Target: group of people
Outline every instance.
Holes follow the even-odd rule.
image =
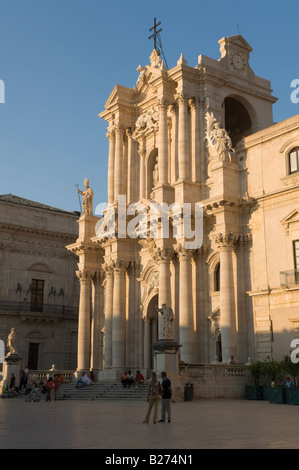
[[[121,381],[123,388],[130,388],[132,385],[136,387],[139,385],[144,383],[144,378],[140,371],[138,369],[135,376],[134,375],[131,371],[130,369],[129,371],[125,371],[122,377],[121,376]]]
[[[90,377],[89,378],[85,372],[84,371],[81,375],[76,384],[76,388],[81,388],[85,386],[92,385],[95,381],[96,380],[93,372],[91,370],[90,375]]]
[[[25,393],[27,396],[26,401],[40,401],[41,395],[46,395],[46,402],[51,401],[52,389],[54,393],[54,400],[61,400],[60,393],[60,388],[64,381],[64,377],[59,374],[55,374],[53,378],[50,376],[44,383],[42,380],[38,383],[34,381],[31,387],[27,389]]]
[[[153,410],[153,423],[157,425],[157,422],[162,423],[166,423],[166,417],[169,424],[171,421],[171,403],[172,393],[171,382],[167,376],[166,372],[162,371],[161,376],[162,382],[158,380],[156,372],[152,372],[151,380],[148,385],[147,393],[147,397],[148,405],[147,413],[143,422],[148,424],[150,419],[152,410]],[[158,422],[158,409],[160,398],[162,399],[161,418]]]
[[[290,378],[291,377],[287,377],[285,381],[282,386],[284,388],[292,388],[293,386],[293,384]],[[276,388],[275,378],[272,378],[270,386],[272,387],[270,388]]]
[[[46,395],[46,401],[51,401],[52,389],[54,393],[54,399],[59,401],[60,397],[60,386],[64,383],[64,379],[63,375],[59,374],[55,374],[53,378],[50,377],[45,381],[40,380],[38,384],[35,380],[29,386],[28,381],[28,370],[26,367],[21,373],[20,382],[18,387],[16,384],[16,378],[14,373],[11,374],[10,380],[5,390],[8,396],[12,397],[20,395],[24,386],[25,390],[25,401],[40,401],[41,395]]]

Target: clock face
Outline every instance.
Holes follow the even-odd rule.
[[[230,62],[232,66],[233,70],[238,71],[244,71],[246,66],[246,60],[242,54],[240,53],[235,53],[231,58]]]

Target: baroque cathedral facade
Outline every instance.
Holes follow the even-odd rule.
[[[108,207],[101,219],[85,211],[79,220],[79,237],[68,249],[78,256],[78,269],[76,273],[80,282],[80,297],[78,331],[78,370],[96,370],[103,379],[117,377],[126,369],[142,369],[147,375],[154,367],[154,351],[152,345],[161,337],[161,320],[158,309],[164,304],[172,310],[174,319],[173,338],[179,346],[179,360],[184,364],[227,363],[232,355],[239,364],[269,357],[277,360],[290,352],[290,342],[297,336],[299,321],[299,115],[278,123],[273,123],[272,106],[276,101],[269,81],[256,75],[250,66],[251,47],[241,35],[221,38],[219,61],[200,54],[196,67],[190,67],[182,54],[175,67],[168,69],[155,48],[152,52],[149,65],[138,67],[139,76],[136,85],[130,89],[116,84],[99,116],[107,121],[109,145],[108,168]],[[163,233],[163,210],[166,206],[170,232]],[[190,228],[188,237],[184,231],[185,211],[189,216]],[[117,222],[112,235],[107,229],[110,220]],[[159,209],[151,220],[152,206]],[[153,218],[157,231],[151,231]]]

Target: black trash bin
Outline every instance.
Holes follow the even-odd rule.
[[[184,395],[184,401],[190,402],[193,401],[194,394],[193,393],[193,384],[191,383],[187,383],[185,384]]]

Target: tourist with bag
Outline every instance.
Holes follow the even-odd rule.
[[[158,410],[158,406],[161,394],[162,394],[162,390],[161,383],[157,380],[157,376],[156,372],[152,372],[151,380],[150,381],[148,385],[147,394],[148,408],[146,416],[144,421],[143,422],[148,424],[150,419],[152,409],[154,408],[153,419],[153,423],[157,425]]]

